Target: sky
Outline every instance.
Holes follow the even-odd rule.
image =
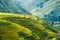
[[[32,15],[41,16],[42,18],[45,13],[46,15],[52,11],[57,9],[55,9],[58,5],[57,4],[59,0],[15,0],[13,1],[17,2],[18,5],[20,5],[25,9],[31,12]]]

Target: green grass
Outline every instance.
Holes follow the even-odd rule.
[[[39,19],[36,17],[33,18],[33,16],[30,15],[30,17],[26,15],[25,16],[23,15],[24,17],[19,16],[20,14],[18,15],[17,14],[11,14],[11,15],[9,14],[8,15],[4,15],[2,14],[0,15],[1,17],[0,17],[0,34],[1,35],[0,38],[1,40],[59,40],[60,37],[60,29],[59,29],[49,24],[50,24],[41,19]],[[26,18],[26,16],[29,18]],[[37,18],[37,20],[34,19]],[[58,39],[56,38],[59,37]],[[10,15],[10,16],[9,16]],[[12,16],[11,15],[12,15]],[[16,15],[17,15],[17,16]]]

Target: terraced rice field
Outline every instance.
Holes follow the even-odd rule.
[[[41,19],[39,19],[36,17],[32,15],[28,15],[28,16],[24,14],[14,14],[6,13],[8,14],[4,13],[0,13],[0,40],[60,40],[60,29],[55,27],[54,27],[48,23]]]

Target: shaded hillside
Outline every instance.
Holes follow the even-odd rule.
[[[22,14],[20,13],[25,14],[30,14],[27,10],[23,9],[22,6],[17,5],[13,0],[0,0],[0,12],[12,13],[18,13]]]
[[[1,13],[0,14],[0,39],[3,40],[60,40],[60,29],[59,29],[55,27],[54,27],[48,23],[43,20],[37,18],[37,17],[30,15],[16,14],[11,14],[7,13],[9,14]]]

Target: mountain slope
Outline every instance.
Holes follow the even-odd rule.
[[[9,14],[4,13],[0,13],[0,39],[3,40],[59,40],[60,38],[60,29],[59,29],[55,27],[54,27],[48,23],[43,20],[39,19],[36,17],[31,15],[19,14],[13,14],[7,13]]]
[[[22,6],[17,5],[13,0],[0,0],[0,12],[12,13],[15,13],[22,14],[20,13],[25,14],[30,14],[27,10],[23,9]]]

